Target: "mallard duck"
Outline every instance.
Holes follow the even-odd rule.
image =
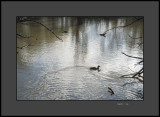
[[[99,64],[97,67],[90,67],[90,70],[99,70],[99,66],[100,68]]]
[[[108,92],[112,93],[110,94],[113,95],[114,94],[113,90],[109,87],[108,88]]]

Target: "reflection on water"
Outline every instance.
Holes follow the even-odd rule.
[[[142,100],[143,94],[143,83],[140,83],[137,79],[129,78],[120,78],[120,76],[138,71],[143,66],[141,65],[134,66],[139,60],[125,56],[122,52],[132,56],[143,57],[143,45],[139,46],[138,43],[144,42],[142,38],[134,39],[130,37],[143,37],[143,20],[140,20],[129,26],[124,28],[119,28],[108,31],[105,37],[99,35],[107,30],[117,26],[123,26],[137,19],[133,17],[34,17],[34,20],[40,22],[56,33],[56,35],[63,39],[63,42],[56,37],[42,26],[33,22],[17,23],[17,32],[26,36],[32,36],[29,38],[23,38],[17,37],[17,46],[21,47],[26,45],[30,45],[19,49],[17,47],[17,99],[20,100]],[[89,67],[100,65],[100,72],[96,71],[90,71]],[[107,88],[110,87],[114,90],[115,94],[111,96]]]

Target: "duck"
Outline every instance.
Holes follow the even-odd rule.
[[[100,36],[102,36],[106,37],[105,34],[104,32],[104,34],[100,34]]]
[[[97,67],[90,67],[90,70],[96,70],[100,71],[99,66],[100,68],[99,64]]]

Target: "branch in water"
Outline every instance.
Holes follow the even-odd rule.
[[[134,81],[132,82],[128,82],[122,85],[123,86],[127,85],[128,84],[138,83]]]
[[[24,36],[19,34],[15,34],[18,36],[22,38],[30,38],[32,36]]]
[[[127,74],[129,75],[124,75],[120,77],[127,78],[134,78],[140,81],[141,82],[143,82],[143,80],[138,77],[140,77],[144,78],[142,76],[136,77],[137,76],[132,77],[134,76],[129,76],[134,74]]]
[[[27,44],[29,45],[25,45],[21,47],[16,47],[19,49],[23,49],[24,47],[33,46],[35,45]]]
[[[137,73],[132,76],[133,77],[134,77],[139,74],[139,76],[142,72],[143,74],[143,69],[144,68],[140,69]]]
[[[19,49],[23,49],[24,47],[28,47],[30,45],[25,45],[21,47],[16,47]]]
[[[142,41],[141,43],[137,43],[138,45],[138,47],[144,44],[143,43]]]
[[[127,78],[131,76],[132,75],[134,75],[134,73],[130,74],[120,76],[122,77],[127,77]]]
[[[56,35],[53,31],[54,30],[49,29],[48,27],[41,23],[40,22],[28,19],[24,21],[31,21],[36,23],[39,24],[44,27],[53,34],[54,34],[59,40],[64,41]]]
[[[102,34],[106,34],[109,30],[112,30],[118,28],[123,28],[133,24],[134,23],[144,18],[140,18],[138,19],[137,19],[134,21],[126,25],[122,26],[112,27],[114,28],[109,29]]]
[[[138,62],[138,64],[143,63],[143,59],[142,61]]]
[[[123,54],[129,57],[139,59],[143,59],[143,58],[131,56],[126,54],[122,52],[122,54]]]
[[[133,37],[132,37],[128,34],[129,37],[133,39],[137,39],[142,38],[144,37],[135,37],[137,38]]]

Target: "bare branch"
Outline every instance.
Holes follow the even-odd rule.
[[[143,69],[144,68],[140,69],[137,73],[132,76],[133,77],[134,77],[139,74],[143,73]]]
[[[23,49],[24,47],[28,47],[30,45],[25,45],[21,47],[16,47],[19,49]]]
[[[15,34],[18,36],[22,38],[30,38],[32,36],[24,36],[19,34]]]
[[[142,38],[144,37],[135,37],[137,38],[133,37],[132,37],[128,34],[129,37],[133,39],[137,39]]]
[[[39,24],[44,27],[53,34],[54,34],[59,40],[64,41],[56,35],[53,31],[54,30],[49,29],[48,27],[41,23],[40,22],[29,19],[27,19],[23,21],[29,21],[34,22],[38,24]]]
[[[143,80],[139,78],[140,77],[144,78],[142,76],[138,75],[140,76],[138,77],[137,77],[135,76],[136,77],[130,76],[131,74],[127,75],[124,75],[120,77],[127,78],[134,78],[140,81],[141,82],[143,82]]]
[[[139,45],[137,47],[141,46],[142,44],[143,46],[143,42],[139,43],[136,43]]]
[[[106,34],[108,31],[118,28],[123,28],[133,24],[134,23],[144,18],[140,18],[138,19],[137,19],[134,21],[126,25],[122,26],[112,27],[114,28],[109,29],[102,34]]]
[[[128,84],[138,83],[134,81],[132,82],[128,82],[122,85],[123,86],[127,85]]]
[[[35,45],[27,44],[29,45],[25,45],[21,47],[16,47],[19,49],[23,49],[24,47],[33,46]]]
[[[143,58],[131,56],[126,54],[122,52],[122,54],[123,54],[129,57],[139,59],[143,59]]]
[[[139,62],[137,63],[139,64],[143,62],[143,60]]]
[[[121,76],[122,77],[131,77],[129,76],[134,75],[134,73],[130,74],[129,74]]]

